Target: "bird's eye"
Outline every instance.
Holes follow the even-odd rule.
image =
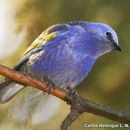
[[[109,40],[110,39],[112,38],[112,34],[110,32],[106,32],[106,34]]]

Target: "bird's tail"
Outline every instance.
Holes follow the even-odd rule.
[[[24,86],[22,85],[14,82],[14,81],[8,79],[4,79],[0,81],[0,103],[6,103],[8,101],[14,96],[21,90],[26,86]]]
[[[59,109],[60,101],[59,99],[51,95],[44,95],[43,92],[38,90],[31,87],[27,87],[25,91],[24,96],[22,96],[19,100],[18,98],[18,102],[13,106],[13,110],[11,110],[12,115],[13,119],[17,121],[18,122],[24,123],[25,122],[30,121],[35,125],[42,123],[50,119],[57,113]]]
[[[25,92],[20,94],[22,95],[17,97],[15,101],[17,102],[13,103],[12,110],[10,107],[10,112],[11,116],[16,122],[23,123],[29,121],[32,117],[32,124],[39,124],[44,122],[48,120],[54,116],[58,111],[60,103],[60,100],[53,96],[49,95],[50,96],[44,95],[43,96],[43,92],[39,90],[35,89],[31,87],[26,87],[27,88],[23,91]],[[9,80],[3,80],[0,84],[0,103],[4,103],[8,101],[14,96],[21,90],[22,90],[25,86],[18,84],[13,81]]]

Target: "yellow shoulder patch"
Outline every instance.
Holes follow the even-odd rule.
[[[52,32],[52,33],[46,35],[42,35],[38,38],[40,39],[48,41],[54,38],[55,36],[56,38],[56,32]]]
[[[47,41],[48,41],[54,38],[55,36],[56,38],[57,33],[55,32],[51,32],[53,33],[47,34],[42,33],[33,43],[29,46],[23,54],[22,56],[26,54],[30,51],[36,47],[37,47],[41,46],[47,43]]]

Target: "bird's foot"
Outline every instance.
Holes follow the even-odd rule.
[[[51,90],[53,89],[54,91],[55,87],[55,84],[51,81],[50,81],[48,77],[43,77],[45,78],[41,81],[45,81],[43,82],[47,83],[47,87],[45,88],[49,88],[48,93],[49,96]]]
[[[76,100],[76,99],[79,95],[77,91],[73,88],[69,87],[67,87],[67,89],[69,92],[68,91],[68,96],[69,98],[72,102]],[[67,104],[70,104],[68,101]]]

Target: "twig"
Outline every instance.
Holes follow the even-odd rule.
[[[0,75],[2,75],[19,83],[25,85],[31,86],[35,88],[39,89],[43,91],[51,94],[62,99],[63,100],[67,101],[68,100],[66,95],[67,95],[66,91],[60,88],[56,87],[55,89],[51,89],[51,91],[47,86],[47,84],[27,74],[24,74],[20,72],[16,71],[2,65],[0,65]]]
[[[61,130],[68,130],[71,125],[79,116],[80,115],[85,112],[89,112],[106,118],[115,121],[122,123],[126,123],[130,125],[130,114],[126,112],[121,112],[123,111],[116,110],[110,107],[105,106],[100,104],[97,104],[89,100],[83,98],[79,96],[74,100],[72,100],[69,96],[68,92],[64,90],[61,88],[57,87],[54,89],[49,90],[49,89],[47,86],[47,84],[31,76],[26,74],[22,74],[21,72],[18,72],[14,70],[8,68],[2,65],[0,65],[0,74],[19,83],[24,85],[28,85],[41,90],[45,92],[48,92],[53,95],[65,101],[69,102],[69,103],[71,106],[71,111],[63,122],[61,126]]]
[[[62,130],[68,130],[71,125],[79,116],[80,115],[77,111],[71,110],[71,112],[67,115],[66,119],[62,122],[61,129]]]

